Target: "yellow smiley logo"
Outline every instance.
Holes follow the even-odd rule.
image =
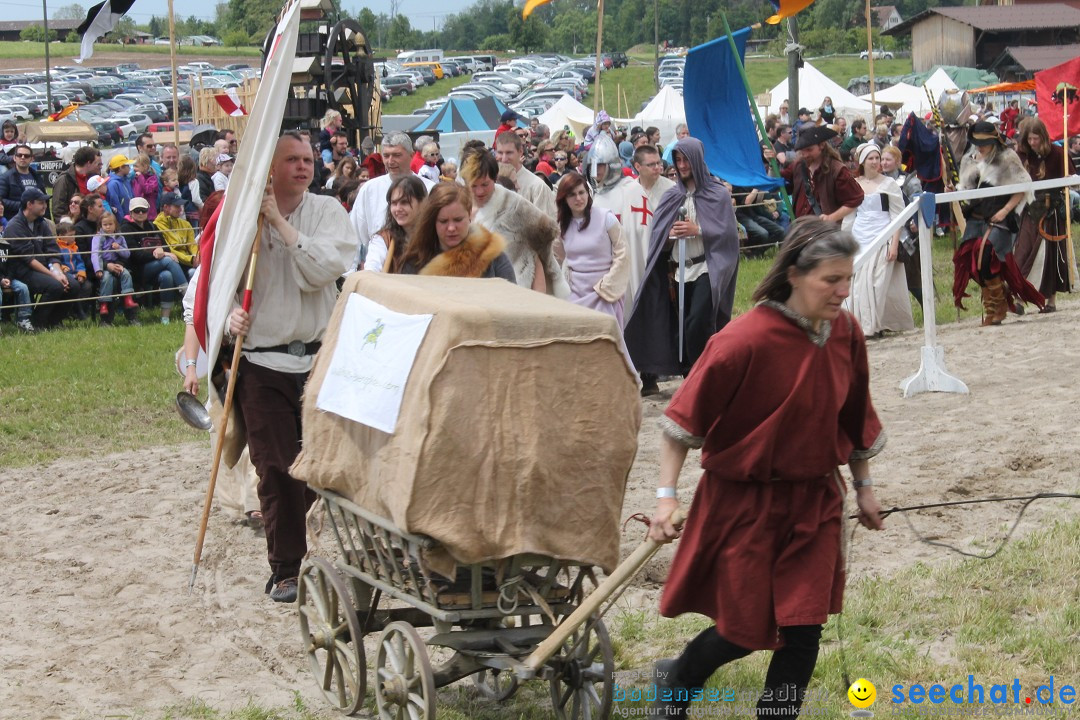
[[[862,709],[870,707],[876,701],[876,688],[871,682],[863,678],[859,678],[849,687],[848,694],[849,700],[854,707]]]

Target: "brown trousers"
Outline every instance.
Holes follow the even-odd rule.
[[[236,400],[244,420],[250,457],[259,477],[258,491],[264,522],[269,565],[278,580],[297,576],[306,551],[306,514],[317,496],[306,484],[291,477],[288,472],[301,447],[301,395],[308,375],[275,371],[254,364],[242,357],[236,387]]]

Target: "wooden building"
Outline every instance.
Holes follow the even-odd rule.
[[[20,34],[25,28],[32,26],[43,26],[42,20],[5,21],[0,21],[0,41],[21,41]],[[48,23],[50,32],[55,32],[59,39],[64,39],[69,32],[73,32],[81,24],[81,20],[72,20],[50,19]]]
[[[1032,47],[1052,45],[1068,45],[1080,42],[1080,9],[1064,2],[1022,3],[1018,4],[974,7],[942,7],[929,9],[887,30],[883,34],[900,36],[910,33],[914,72],[929,71],[939,64],[989,69],[1009,47]]]

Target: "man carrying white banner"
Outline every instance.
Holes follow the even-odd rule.
[[[316,496],[304,483],[291,477],[288,470],[299,451],[301,438],[301,394],[336,301],[335,280],[346,270],[356,250],[357,237],[347,214],[334,198],[306,193],[314,172],[314,158],[311,146],[297,132],[287,131],[278,139],[271,167],[270,182],[260,208],[263,220],[250,314],[237,305],[228,316],[226,338],[245,336],[236,386],[236,401],[245,425],[250,456],[260,479],[258,487],[272,575],[265,589],[276,602],[293,602],[296,598],[297,577],[306,549],[305,516]]]

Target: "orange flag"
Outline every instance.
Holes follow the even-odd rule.
[[[796,14],[812,4],[813,0],[770,0],[776,10],[775,14],[765,20],[766,23],[774,25],[780,23],[783,19]]]
[[[530,14],[538,7],[552,1],[550,0],[527,0],[527,1],[522,10],[522,18],[527,19]]]
[[[49,115],[47,121],[58,121],[69,115],[76,110],[80,106],[77,104],[71,104],[59,111],[59,112]]]

